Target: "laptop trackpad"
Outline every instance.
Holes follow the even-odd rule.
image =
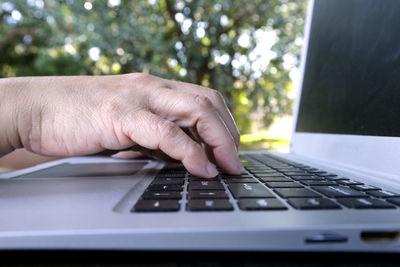
[[[49,178],[72,177],[97,177],[120,176],[130,176],[136,173],[145,166],[148,162],[125,162],[123,163],[98,163],[76,164],[65,163],[44,169],[36,171],[23,175],[16,177],[17,178]]]

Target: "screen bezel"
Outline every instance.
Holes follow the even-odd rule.
[[[304,45],[302,49],[300,69],[300,79],[294,111],[294,122],[290,147],[291,153],[321,160],[349,166],[359,169],[367,170],[372,172],[396,175],[400,174],[400,137],[393,137],[373,136],[318,133],[296,132],[299,109],[307,56],[314,6],[315,0],[310,0],[308,4],[305,27],[304,41]]]

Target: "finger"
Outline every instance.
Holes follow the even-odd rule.
[[[123,159],[132,159],[141,157],[144,155],[140,152],[132,151],[121,151],[123,152],[119,152],[111,156],[113,157]]]
[[[94,154],[90,154],[90,156],[112,156],[118,153],[124,151],[128,151],[125,149],[117,150],[109,149],[105,149],[99,152]]]
[[[205,87],[198,85],[183,82],[175,81],[168,81],[173,84],[169,88],[179,88],[186,92],[194,94],[198,94],[207,97],[212,103],[214,107],[224,121],[232,136],[235,142],[236,147],[238,150],[240,143],[240,135],[233,117],[224,100],[223,96],[218,91]]]
[[[148,149],[144,147],[138,146],[140,145],[135,145],[134,148],[136,151],[140,151],[142,154],[152,158],[161,160],[166,161],[177,161],[160,150],[154,150]]]
[[[243,168],[237,156],[237,150],[233,138],[224,122],[218,113],[214,108],[210,100],[204,96],[164,89],[165,90],[159,90],[149,98],[149,107],[154,113],[158,114],[162,117],[175,122],[180,126],[186,128],[191,127],[195,127],[198,134],[203,142],[212,148],[214,157],[218,165],[226,172],[234,174],[239,174]]]
[[[200,136],[197,132],[196,128],[189,128],[192,138],[199,141],[203,147],[203,148],[205,151],[208,158],[212,163],[217,164],[213,153],[212,147],[208,146],[204,141],[203,142]]]
[[[133,114],[128,114],[122,123],[122,127],[125,134],[131,138],[134,142],[143,147],[152,150],[160,150],[172,158],[181,161],[189,172],[197,176],[210,178],[216,176],[218,172],[213,164],[208,159],[202,147],[197,143],[185,134],[179,126],[172,122],[164,119],[150,112],[142,110]]]

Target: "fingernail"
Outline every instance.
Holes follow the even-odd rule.
[[[237,158],[237,167],[240,172],[242,172],[244,169],[244,167],[239,158]]]
[[[210,177],[211,176],[213,177],[217,176],[218,172],[215,166],[210,162],[208,162],[206,166],[206,169]]]

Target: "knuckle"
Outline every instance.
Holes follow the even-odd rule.
[[[180,128],[174,123],[170,121],[166,120],[165,120],[158,122],[158,129],[161,135],[161,139],[162,138],[168,139],[175,138],[178,136]]]
[[[148,84],[153,83],[157,80],[157,77],[154,76],[149,74],[141,73],[132,73],[128,74],[125,74],[127,79],[127,82],[129,85],[134,84],[143,86]]]
[[[144,73],[131,73],[133,74],[128,74],[131,78],[143,80],[150,80],[154,78],[152,75]]]
[[[142,89],[145,89],[145,91],[151,90],[152,91],[156,89],[173,89],[173,87],[170,81],[150,74],[142,73],[132,73],[130,74],[126,74],[128,78],[128,84],[134,84],[138,87]]]
[[[224,99],[222,95],[219,91],[212,89],[211,88],[210,97],[214,102],[215,100],[215,103],[224,103]]]
[[[201,154],[201,146],[197,143],[188,139],[184,144],[182,147],[184,152],[185,152],[183,155],[183,160],[192,162],[198,160]]]
[[[192,157],[193,156],[197,155],[199,151],[199,145],[190,139],[188,139],[185,143],[184,147],[185,151],[185,155],[186,154]]]
[[[210,99],[207,97],[200,95],[195,95],[194,99],[197,104],[200,108],[204,108],[207,109],[212,108],[213,105]]]

